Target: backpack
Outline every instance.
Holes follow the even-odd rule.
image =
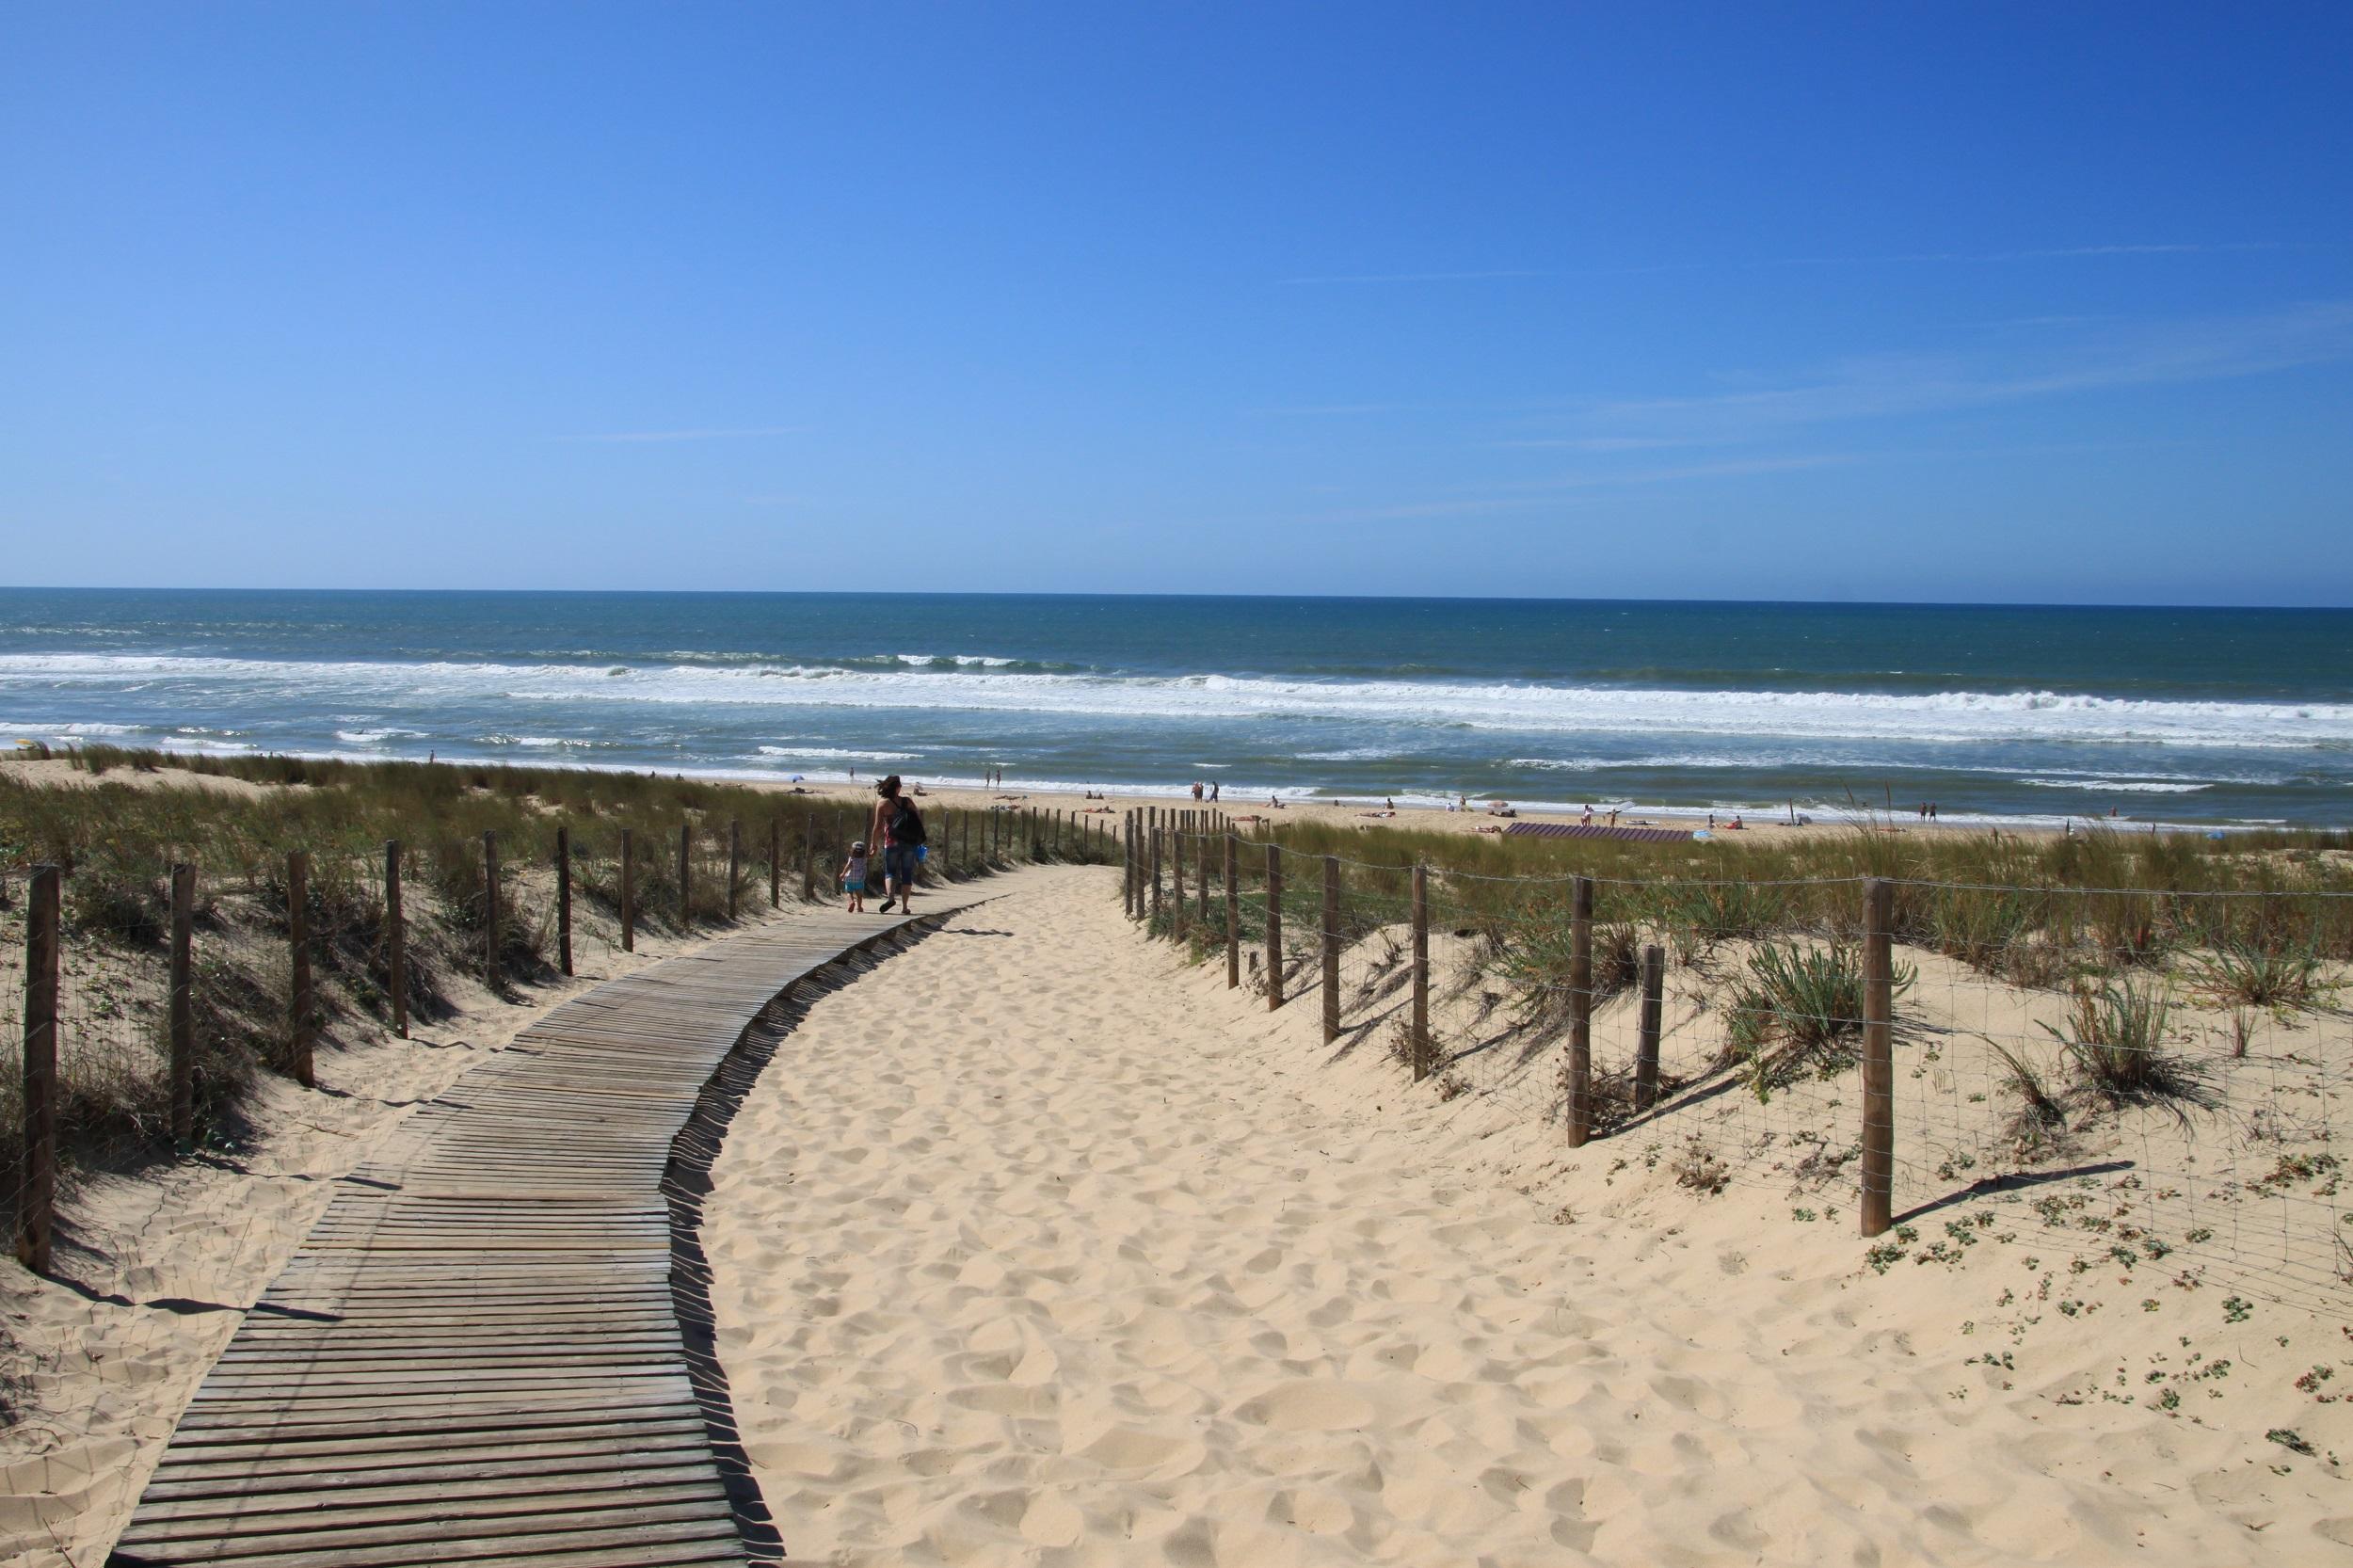
[[[920,846],[926,843],[925,830],[920,813],[910,800],[903,796],[894,801],[896,808],[890,820],[889,830],[893,845]]]

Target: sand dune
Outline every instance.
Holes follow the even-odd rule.
[[[2332,1471],[2304,1466],[2322,1498],[2286,1505],[2265,1496],[2241,1435],[1989,1388],[1914,1339],[1929,1323],[1957,1336],[1967,1301],[1938,1272],[1870,1277],[1850,1236],[1761,1220],[1783,1206],[1734,1191],[1704,1214],[1560,1225],[1553,1193],[1513,1192],[1428,1112],[1364,1099],[1386,1069],[1333,1077],[1274,1020],[1124,925],[1110,872],[1044,872],[818,1003],[747,1105],[722,1159],[707,1237],[718,1270],[721,1341],[750,1452],[795,1559],[852,1563],[1215,1564],[2315,1561],[2346,1538]],[[2250,1499],[2275,1525],[2258,1533],[2242,1521]]]

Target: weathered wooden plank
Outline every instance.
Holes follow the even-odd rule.
[[[718,1084],[749,1080],[737,1048],[795,981],[909,923],[900,919],[832,917],[664,962],[565,1002],[408,1120],[336,1193],[308,1240],[247,1319],[185,1412],[117,1553],[119,1563],[233,1562],[250,1568],[374,1568],[454,1561],[555,1567],[742,1561],[743,1545],[680,1338],[672,1277],[676,1209],[662,1187],[685,1129]]]
[[[175,1543],[142,1552],[131,1548],[135,1561],[169,1563],[234,1562],[259,1568],[397,1568],[422,1563],[506,1561],[540,1564],[564,1560],[550,1554],[583,1554],[572,1560],[601,1563],[618,1560],[671,1561],[660,1549],[677,1544],[728,1544],[737,1551],[715,1560],[742,1561],[739,1532],[723,1507],[714,1520],[705,1506],[613,1511],[612,1523],[577,1522],[555,1516],[526,1516],[501,1521],[420,1516],[406,1522],[342,1533],[313,1526],[296,1532],[225,1533],[200,1541]],[[600,1554],[611,1549],[646,1551],[646,1558],[626,1560]],[[460,1549],[471,1542],[500,1554],[494,1557]]]

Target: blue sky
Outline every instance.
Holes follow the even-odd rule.
[[[2105,6],[37,6],[1,5],[0,581],[40,584],[1327,592],[2353,604],[2353,8]]]

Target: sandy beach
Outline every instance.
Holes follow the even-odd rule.
[[[124,1175],[87,1172],[66,1193],[55,1278],[39,1278],[7,1262],[0,1308],[7,1312],[13,1419],[0,1429],[0,1561],[98,1568],[124,1526],[183,1410],[247,1312],[319,1220],[340,1177],[365,1162],[417,1105],[440,1094],[560,1000],[705,941],[645,934],[633,952],[584,943],[579,974],[504,1000],[459,977],[452,980],[454,1012],[401,1041],[379,1030],[320,1052],[317,1093],[269,1076],[248,1109],[250,1131],[241,1145]]]
[[[1026,872],[936,936],[818,1000],[744,1108],[718,1167],[708,1232],[726,1361],[748,1451],[795,1558],[847,1564],[1781,1563],[2313,1563],[2353,1545],[2353,1500],[2333,1461],[2284,1453],[2264,1432],[2292,1418],[2323,1455],[2353,1439],[2342,1411],[2286,1389],[2290,1363],[2331,1352],[2329,1317],[2270,1306],[2240,1327],[2204,1296],[2181,1308],[2104,1286],[2010,1356],[2045,1308],[2007,1305],[2033,1278],[2010,1249],[1988,1247],[1949,1268],[1864,1269],[1850,1224],[1792,1224],[1786,1192],[1737,1185],[1712,1193],[1627,1164],[1624,1143],[1568,1152],[1513,1127],[1492,1096],[1441,1100],[1370,1048],[1332,1055],[1305,1005],[1269,1016],[1257,996],[1132,935],[1107,872]],[[2188,1421],[2099,1395],[2169,1359],[2197,1366],[2221,1353],[2240,1368]]]
[[[1510,819],[1490,813],[1484,799],[1473,799],[1465,810],[1399,800],[1392,808],[1385,797],[1334,799],[1282,796],[1277,806],[1265,796],[1196,803],[1184,791],[1143,792],[1108,789],[1093,793],[1029,790],[1016,783],[1000,788],[967,788],[923,784],[923,799],[961,810],[999,808],[1095,813],[1103,821],[1118,820],[1128,809],[1211,810],[1241,823],[1314,824],[1369,833],[1385,827],[1471,835],[1496,832],[1511,821],[1579,822],[1581,812],[1513,805]],[[2047,839],[2064,831],[2048,824],[1932,820],[1901,811],[1835,818],[1806,811],[1796,824],[1782,816],[1749,815],[1738,831],[1729,830],[1732,813],[1719,813],[1716,841],[1725,845],[1801,841],[1853,834],[1860,824],[1897,835],[1952,836],[1998,832],[2006,838]],[[874,796],[872,782],[782,782],[760,779],[729,779],[763,791],[804,794],[857,813],[871,808]],[[1693,830],[1709,827],[1707,812],[1646,808],[1620,812],[1618,824]],[[1609,810],[1601,805],[1592,820],[1608,824]]]

